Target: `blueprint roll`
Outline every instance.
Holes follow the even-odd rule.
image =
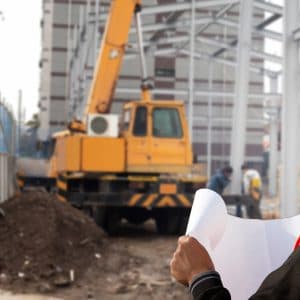
[[[232,300],[243,300],[248,299],[258,288],[266,276],[280,266],[287,258],[291,253],[297,244],[300,233],[300,215],[289,218],[272,220],[266,220],[244,219],[229,215],[227,213],[226,207],[221,197],[213,191],[206,189],[201,189],[196,192],[195,197],[188,224],[186,234],[193,237],[197,240],[206,248],[214,263],[216,270],[220,273],[223,283],[229,290],[231,294]]]
[[[226,207],[224,201],[219,194],[211,190],[207,189],[201,189],[196,192],[186,232],[186,234],[195,238],[209,251],[214,249],[219,242],[222,237],[226,227],[227,219],[227,212]]]

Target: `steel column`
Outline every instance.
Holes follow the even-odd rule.
[[[284,10],[284,60],[283,93],[282,138],[282,159],[281,200],[281,216],[286,217],[294,215],[298,212],[298,205],[297,201],[298,197],[298,166],[299,162],[298,158],[299,148],[299,91],[299,68],[298,47],[298,43],[294,41],[293,31],[298,27],[299,13],[299,6],[298,1],[286,0]]]
[[[211,94],[210,93],[208,100],[208,111],[207,130],[207,175],[209,179],[211,176],[211,172],[212,160],[211,156],[212,156],[211,150],[212,148],[212,116],[213,102],[213,98]],[[209,91],[212,91],[213,87],[213,63],[210,59],[209,64],[209,77],[208,79]]]
[[[20,156],[21,153],[20,152],[21,144],[20,146],[21,137],[22,119],[22,90],[19,90],[18,99],[18,112],[17,129],[17,156]]]
[[[237,62],[237,67],[235,71],[235,95],[233,111],[233,116],[231,140],[231,151],[230,162],[234,170],[232,181],[231,190],[232,193],[240,193],[241,189],[241,165],[243,164],[245,155],[246,127],[248,98],[249,82],[249,71],[251,34],[253,14],[253,0],[244,0],[240,2],[240,12],[239,21],[240,23],[238,35]]]
[[[269,162],[269,175],[268,173],[269,181],[269,194],[272,198],[273,197],[277,195],[277,179],[278,157],[278,109],[277,105],[276,105],[271,113],[270,118],[270,139]],[[270,78],[270,91],[276,93],[278,90],[278,77],[272,77],[274,78]]]
[[[68,24],[67,33],[67,43],[66,60],[66,64],[65,71],[66,75],[65,92],[66,97],[65,106],[65,118],[66,122],[71,121],[71,106],[70,104],[72,99],[71,98],[70,86],[71,82],[71,68],[70,64],[72,52],[71,32],[72,16],[72,7],[71,0],[69,0],[68,3],[67,15],[68,21],[67,19]]]
[[[191,142],[192,144],[193,138],[193,112],[194,92],[194,61],[195,41],[195,12],[196,8],[195,4],[195,0],[191,0],[191,18],[190,39],[190,53],[189,74],[189,91],[188,112],[188,121],[190,137]]]
[[[95,0],[95,23],[94,42],[94,63],[96,63],[98,55],[99,49],[99,15],[99,1],[101,0]]]

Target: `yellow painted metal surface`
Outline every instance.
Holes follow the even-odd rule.
[[[67,183],[59,180],[57,180],[57,186],[58,188],[63,190],[67,190]]]
[[[159,204],[158,202],[157,207],[165,207],[165,206],[169,207],[173,207],[177,206],[177,205],[174,199],[173,199],[169,196],[164,196],[160,202],[159,200]]]
[[[149,139],[148,139],[144,137],[136,137],[132,136],[127,139],[127,151],[126,149],[128,171],[132,170],[133,169],[129,167],[131,166],[136,166],[138,171],[139,170],[148,172],[147,171],[150,164],[150,154],[149,143]]]
[[[136,5],[140,4],[141,0],[132,0],[128,1],[120,0],[112,0],[108,20],[107,20],[100,51],[96,65],[90,91],[85,113],[86,116],[91,113],[105,113],[109,111],[116,84],[124,54],[125,49],[128,39],[128,35],[130,28],[132,19]]]
[[[117,138],[91,137],[85,136],[87,137],[82,138],[82,155],[81,170],[84,172],[125,172],[125,142],[124,138]]]
[[[192,166],[192,151],[188,132],[188,128],[184,111],[184,107],[181,101],[148,101],[136,102],[132,102],[126,105],[124,109],[130,109],[132,117],[127,130],[124,134],[127,144],[127,150],[126,154],[127,160],[127,172],[133,172],[156,173],[190,173]],[[156,108],[173,108],[177,110],[179,114],[180,122],[182,126],[182,138],[170,138],[154,137],[152,132],[154,126],[152,118],[152,111]],[[148,111],[147,118],[147,136],[134,136],[132,132],[133,130],[133,123],[136,110],[139,105],[146,106]]]
[[[176,184],[166,183],[161,183],[159,187],[160,193],[161,194],[176,194],[177,192],[177,186]]]
[[[81,143],[82,135],[71,135],[57,138],[54,156],[56,157],[55,165],[56,163],[57,172],[62,172],[66,171],[71,172],[75,172],[80,171],[80,163],[81,147]]]
[[[123,138],[115,138],[93,137],[82,135],[74,135],[72,136],[67,136],[58,138],[55,150],[55,156],[52,162],[55,162],[55,166],[58,173],[67,172],[125,172],[125,142]]]
[[[135,194],[129,199],[128,206],[136,206],[148,208],[155,207],[175,207],[181,205],[179,206],[186,207],[190,207],[193,205],[192,204],[187,197],[183,194],[179,194],[165,195],[153,193],[154,194]]]

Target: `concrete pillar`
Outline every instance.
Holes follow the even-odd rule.
[[[237,66],[235,72],[235,95],[233,111],[232,126],[231,144],[230,163],[234,170],[231,187],[231,192],[235,194],[241,192],[241,179],[242,175],[241,170],[241,166],[244,161],[245,152],[246,132],[247,108],[248,104],[249,74],[250,50],[253,13],[253,0],[242,0],[240,4],[239,29],[238,34],[237,59]]]
[[[293,32],[298,27],[299,13],[299,6],[298,1],[285,0],[284,13],[284,45],[283,88],[282,128],[282,162],[281,193],[280,197],[281,201],[281,217],[286,217],[295,215],[298,211],[298,205],[297,201],[298,197],[298,178],[299,134],[299,69],[298,46],[297,42],[294,41]]]

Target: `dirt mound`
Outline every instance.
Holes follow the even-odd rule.
[[[30,291],[33,287],[41,291],[50,291],[59,286],[66,286],[77,280],[93,262],[99,258],[99,254],[105,245],[105,235],[94,223],[90,218],[68,204],[60,202],[45,193],[30,192],[9,200],[0,206],[0,285],[16,291]]]

